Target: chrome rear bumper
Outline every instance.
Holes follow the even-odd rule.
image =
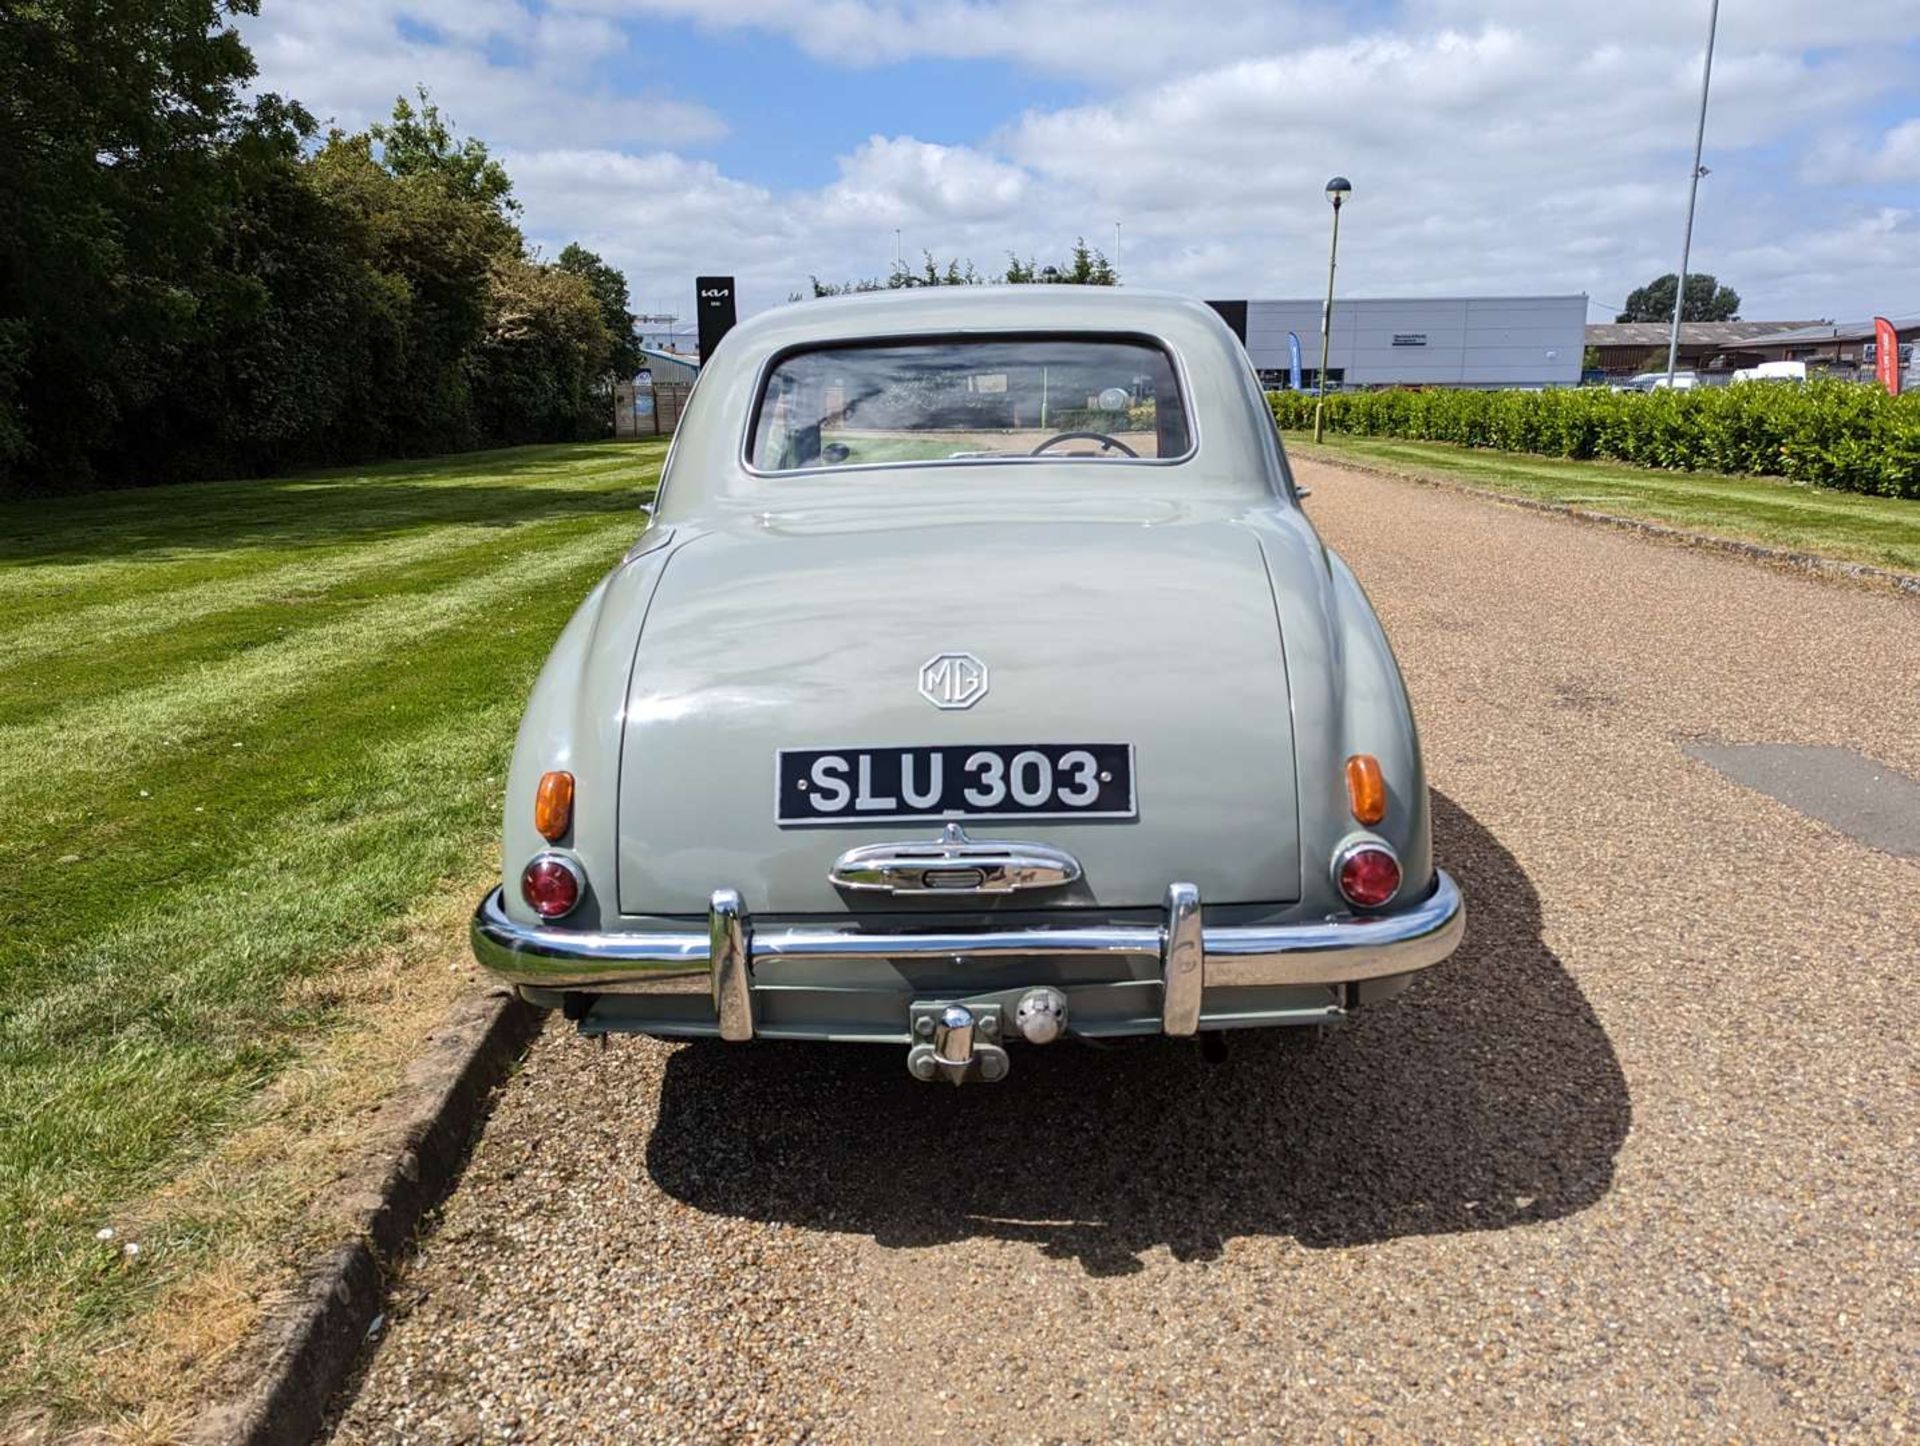
[[[483,899],[471,923],[472,946],[479,963],[507,982],[536,990],[618,994],[711,995],[712,1011],[700,1026],[666,1030],[746,1040],[758,1034],[756,998],[765,991],[799,992],[781,981],[782,966],[841,960],[903,966],[919,963],[1114,962],[1116,984],[1131,979],[1140,960],[1158,964],[1159,1032],[1179,1036],[1197,1033],[1207,1017],[1208,991],[1247,988],[1333,986],[1406,974],[1438,964],[1456,949],[1464,929],[1464,900],[1451,877],[1439,870],[1429,897],[1397,913],[1270,926],[1206,927],[1198,891],[1191,883],[1170,886],[1162,923],[902,933],[862,933],[822,926],[772,926],[756,930],[734,890],[714,892],[705,931],[631,933],[570,931],[561,927],[520,924],[505,913],[499,888]],[[823,1038],[825,1032],[781,1028],[782,1035]]]

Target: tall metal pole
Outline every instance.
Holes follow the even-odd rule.
[[[1339,223],[1342,198],[1338,193],[1330,197],[1333,208],[1333,221],[1327,292],[1322,321],[1322,343],[1314,420],[1313,440],[1317,445],[1322,441],[1324,403],[1327,387],[1327,375],[1329,360],[1331,309],[1333,304]]]
[[[1702,156],[1719,1],[1711,0],[1709,33],[1703,69],[1700,102],[1682,255],[1677,281],[1675,305],[1671,327],[1667,371],[1667,386],[1672,389],[1677,365],[1677,361],[1698,185],[1702,175]]]
[[[1119,273],[1121,253],[1121,222],[1117,220],[1114,222],[1115,242],[1115,248],[1113,262],[1113,269],[1116,275]]]

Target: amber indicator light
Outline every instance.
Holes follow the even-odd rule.
[[[1350,757],[1346,763],[1346,779],[1352,815],[1356,821],[1366,825],[1376,825],[1385,818],[1387,810],[1387,795],[1383,774],[1377,759],[1370,755],[1361,754]]]
[[[574,794],[574,777],[569,771],[550,771],[543,774],[537,789],[534,810],[534,820],[537,831],[550,842],[558,842],[570,828]]]

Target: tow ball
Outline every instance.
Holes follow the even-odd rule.
[[[1006,998],[997,997],[986,1000],[912,1006],[912,1028],[917,1041],[909,1050],[908,1069],[915,1078],[928,1082],[944,1078],[957,1086],[970,1080],[994,1083],[1006,1077],[1010,1063],[1006,1050],[998,1042],[1003,1036]],[[1067,1000],[1059,990],[1037,987],[1019,996],[1012,1012],[1014,1027],[1029,1043],[1046,1044],[1059,1037],[1066,1025]]]

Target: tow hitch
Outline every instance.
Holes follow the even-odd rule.
[[[972,1006],[957,1003],[946,1005],[914,1006],[914,1035],[922,1041],[909,1048],[908,1068],[915,1078],[928,1082],[944,1077],[956,1086],[970,1079],[993,1083],[1005,1078],[1010,1064],[1005,1050],[991,1040],[999,1037],[1000,1023],[998,1006]]]
[[[1019,995],[959,1002],[914,1004],[910,1020],[916,1041],[909,1049],[908,1069],[915,1078],[926,1081],[945,1078],[957,1086],[971,1079],[991,1083],[1006,1078],[1011,1061],[999,1041],[1004,1035],[1006,1006],[1012,1004],[1014,1026],[1030,1044],[1046,1044],[1059,1037],[1066,1025],[1067,1000],[1059,990],[1042,987],[1028,990]]]

